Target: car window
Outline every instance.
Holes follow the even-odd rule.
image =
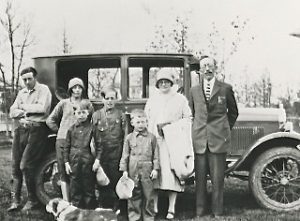
[[[128,95],[130,99],[137,99],[148,98],[156,93],[157,93],[157,88],[155,87],[157,76],[157,72],[162,69],[167,69],[174,73],[175,73],[174,79],[174,83],[173,87],[176,91],[177,90],[181,89],[183,86],[183,68],[175,67],[172,68],[168,67],[150,67],[149,72],[143,75],[143,68],[139,67],[132,67],[130,68],[129,69],[129,84]],[[147,82],[148,83],[144,83],[145,85],[143,88],[143,82]]]
[[[184,60],[179,58],[174,59],[164,58],[130,58],[128,64],[128,85],[127,90],[129,99],[141,99],[148,98],[154,95],[157,91],[155,85],[157,77],[157,72],[161,69],[167,69],[174,73],[174,79],[175,78],[173,87],[177,90],[182,90],[183,86]]]
[[[120,68],[90,68],[88,71],[88,97],[91,99],[102,99],[101,92],[105,89],[110,87],[114,87],[117,90],[118,94],[118,99],[121,99],[120,89],[121,75]]]
[[[143,68],[141,67],[133,67],[129,68],[129,85],[128,94],[129,98],[134,99],[139,99],[143,98]]]
[[[157,75],[158,71],[162,69],[166,69],[173,73],[174,73],[174,82],[173,86],[174,90],[178,91],[178,90],[182,89],[183,85],[183,68],[179,67],[152,67],[151,69],[150,67],[149,74],[150,77],[149,82],[149,97],[150,97],[156,93],[157,93],[157,89],[155,85],[156,83]]]
[[[195,86],[199,84],[199,74],[195,71],[194,70],[190,72],[191,76],[191,87]]]

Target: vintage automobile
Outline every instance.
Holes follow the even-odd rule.
[[[53,93],[54,100],[53,105],[60,99],[65,97],[63,92],[67,87],[68,81],[73,77],[80,77],[87,86],[86,94],[97,110],[102,106],[101,90],[108,86],[114,86],[118,92],[118,100],[117,104],[125,113],[129,113],[133,108],[143,108],[148,97],[156,93],[155,84],[156,74],[159,69],[166,68],[176,70],[175,82],[174,86],[178,92],[183,94],[189,98],[189,91],[190,87],[199,83],[199,76],[196,72],[199,68],[199,62],[192,54],[119,53],[121,54],[96,54],[37,57],[33,59],[35,67],[39,73],[39,81],[48,85]],[[290,211],[300,209],[300,135],[289,129],[285,129],[285,112],[283,108],[239,108],[240,115],[232,132],[232,146],[228,154],[226,175],[248,180],[252,191],[259,204],[267,208],[280,211]],[[42,203],[46,203],[49,199],[60,195],[60,181],[58,177],[54,146],[56,134],[50,134],[44,159],[41,162],[36,174],[37,194]],[[132,129],[128,126],[128,130]]]

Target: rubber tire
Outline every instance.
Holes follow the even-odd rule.
[[[254,163],[252,167],[250,172],[250,176],[249,185],[252,192],[258,203],[263,207],[274,210],[279,211],[294,211],[300,209],[300,199],[288,205],[280,203],[271,199],[266,195],[261,187],[260,176],[260,174],[264,167],[275,159],[281,158],[279,156],[285,157],[289,157],[294,159],[300,161],[300,151],[292,147],[279,147],[277,148],[273,148],[261,154]]]
[[[39,166],[37,170],[35,178],[36,190],[36,194],[41,203],[42,203],[45,205],[48,203],[51,198],[49,197],[44,188],[43,181],[43,171],[51,164],[57,161],[55,153],[52,153],[45,159],[43,161]]]

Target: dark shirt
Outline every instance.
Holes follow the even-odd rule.
[[[125,117],[121,110],[114,108],[107,111],[104,107],[94,113],[92,117],[92,121],[95,128],[95,135],[94,137],[96,149],[96,158],[100,160],[101,163],[115,161],[119,162],[121,157],[124,137],[125,125]]]
[[[67,132],[66,144],[64,148],[63,153],[64,162],[70,162],[70,155],[72,155],[78,153],[86,154],[91,154],[91,151],[90,144],[93,134],[93,125],[87,120],[86,122],[80,123],[77,122],[71,126]]]

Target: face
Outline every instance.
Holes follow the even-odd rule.
[[[104,105],[107,110],[109,110],[115,107],[116,100],[117,100],[116,96],[116,92],[114,91],[109,91],[107,92],[106,93],[103,101],[104,103]]]
[[[214,60],[215,59],[209,58],[205,58],[200,61],[200,72],[204,74],[204,78],[209,81],[215,76],[216,66]]]
[[[85,122],[88,118],[89,113],[88,110],[81,110],[79,109],[75,111],[75,116],[76,118],[79,123]]]
[[[82,96],[83,89],[80,85],[76,85],[72,87],[71,90],[71,96],[75,98],[81,98]]]
[[[147,121],[146,117],[134,117],[131,121],[131,123],[134,128],[134,130],[138,131],[139,132],[144,131],[147,126]]]
[[[172,83],[168,80],[166,79],[162,79],[158,81],[158,89],[163,93],[168,93],[170,91]]]
[[[36,83],[36,79],[33,74],[32,72],[28,72],[30,73],[23,74],[21,77],[25,85],[28,90],[32,90],[34,87]]]

